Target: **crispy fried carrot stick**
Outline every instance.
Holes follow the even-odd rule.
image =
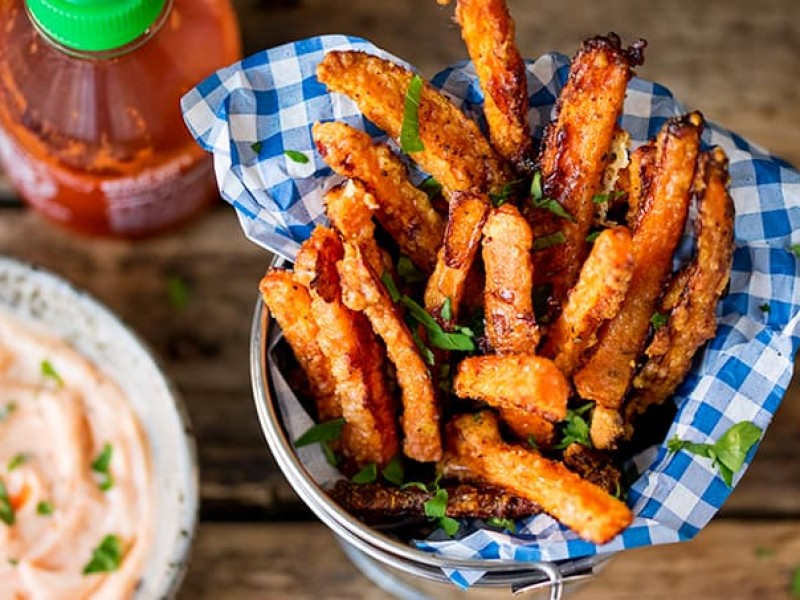
[[[569,384],[564,376],[551,360],[530,354],[512,354],[504,356],[490,355],[467,357],[459,363],[454,381],[454,392],[458,397],[481,400],[499,408],[508,408],[537,413],[551,421],[560,421],[567,417],[567,402],[570,392]]]
[[[624,226],[603,230],[598,237],[590,254],[583,266],[576,285],[570,290],[567,301],[560,315],[548,331],[548,339],[542,354],[554,359],[555,364],[568,376],[575,371],[584,352],[596,343],[596,333],[602,323],[616,315],[628,289],[633,268],[632,240],[629,232]]]
[[[441,244],[445,225],[444,220],[433,208],[427,194],[413,185],[408,179],[406,167],[385,144],[374,144],[369,135],[344,123],[337,122],[315,123],[312,131],[317,148],[328,165],[339,174],[362,181],[371,195],[373,203],[370,207],[381,224],[398,244],[402,252],[408,255],[417,267],[428,273],[432,272],[436,259],[436,254]]]
[[[584,42],[571,64],[569,79],[556,103],[558,117],[548,128],[544,142],[544,149],[538,161],[542,175],[544,197],[556,200],[575,220],[557,217],[545,208],[535,208],[530,215],[535,240],[562,231],[564,242],[534,253],[537,284],[552,282],[554,299],[560,303],[574,282],[587,253],[586,237],[593,222],[594,208],[593,197],[599,192],[618,117],[622,109],[627,83],[633,73],[632,67],[642,62],[643,42],[636,42],[631,49],[623,50],[618,36],[611,34],[607,37],[595,37]]]
[[[643,204],[638,226],[633,236],[634,271],[625,300],[616,316],[603,327],[596,349],[588,361],[574,376],[574,383],[580,396],[590,399],[607,408],[618,409],[632,379],[637,359],[647,336],[651,318],[659,296],[671,271],[673,254],[684,228],[698,153],[702,118],[698,112],[685,117],[667,121],[656,139],[657,154],[654,169],[654,178]]]
[[[628,171],[629,180],[628,203],[628,209],[626,219],[629,228],[634,231],[638,223],[642,199],[648,195],[648,188],[653,178],[653,166],[656,153],[654,143],[648,142],[635,150],[631,155]]]
[[[271,269],[261,281],[259,286],[263,299],[282,331],[301,367],[308,377],[311,393],[314,398],[317,409],[317,417],[320,422],[342,417],[341,404],[336,396],[335,385],[329,361],[320,348],[318,341],[319,329],[312,313],[312,301],[307,289],[296,281],[290,272],[280,269]]]
[[[487,337],[492,348],[499,354],[514,353],[534,353],[539,342],[540,332],[535,320],[532,301],[532,290],[533,268],[531,254],[533,241],[530,227],[514,205],[504,204],[490,212],[483,229],[482,252],[486,276],[484,299]]]
[[[498,411],[502,420],[518,439],[527,442],[534,441],[539,448],[550,448],[555,441],[556,426],[538,413],[507,406],[502,407],[495,407]]]
[[[295,262],[296,279],[310,290],[313,314],[318,327],[318,345],[328,359],[346,422],[343,432],[343,453],[361,466],[372,462],[383,467],[399,452],[395,418],[395,401],[388,388],[384,371],[384,355],[366,317],[349,309],[342,303],[336,264],[343,256],[342,244],[334,232],[326,227],[317,227],[310,238],[302,245]]]
[[[701,154],[695,188],[700,197],[698,215],[695,227],[697,246],[696,254],[684,277],[685,286],[669,317],[667,324],[658,330],[652,345],[662,346],[659,352],[647,350],[651,358],[634,380],[635,392],[625,408],[626,421],[630,421],[652,404],[658,404],[667,399],[686,375],[698,348],[715,335],[717,324],[715,313],[716,307],[728,283],[732,259],[734,211],[732,200],[728,192],[727,158],[720,148]]]
[[[346,242],[344,258],[339,264],[344,303],[350,308],[362,312],[367,316],[375,332],[383,338],[390,359],[396,367],[397,380],[400,387],[403,409],[404,455],[421,462],[439,461],[442,453],[441,436],[439,426],[439,409],[434,387],[430,374],[420,355],[413,337],[379,277],[368,266],[358,246]]]
[[[457,416],[447,426],[447,446],[443,463],[444,474],[470,474],[473,478],[505,489],[509,492],[535,502],[545,511],[573,530],[584,539],[599,544],[606,543],[631,523],[633,515],[626,505],[597,486],[585,480],[562,464],[543,457],[535,451],[503,442],[499,434],[496,417],[487,411],[478,414]]]
[[[459,0],[455,12],[469,54],[475,67],[485,96],[484,111],[488,124],[491,143],[501,156],[511,163],[520,174],[529,175],[533,170],[532,143],[528,121],[528,96],[525,66],[515,42],[515,26],[504,0]]]
[[[478,190],[488,193],[498,191],[513,178],[509,168],[495,152],[475,124],[438,91],[426,83],[422,88],[418,109],[419,137],[424,145],[424,150],[412,153],[411,158],[440,183],[449,197],[452,192]],[[404,115],[404,102],[413,74],[406,69],[385,59],[355,51],[331,51],[324,57],[317,69],[317,77],[332,91],[345,94],[355,101],[364,115],[395,139],[399,141]]]
[[[446,301],[450,301],[451,322],[455,322],[458,316],[468,277],[478,249],[482,231],[489,209],[488,199],[482,194],[456,192],[452,197],[449,207],[449,217],[444,238],[444,245],[439,251],[435,268],[427,284],[424,298],[426,310],[441,321],[441,310]]]

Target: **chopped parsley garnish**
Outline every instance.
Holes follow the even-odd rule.
[[[315,443],[326,442],[333,441],[341,437],[342,432],[345,422],[345,418],[339,418],[316,424],[311,427],[298,438],[294,442],[295,447],[301,447]]]
[[[105,443],[101,452],[91,464],[92,471],[100,475],[99,489],[103,491],[108,491],[114,486],[114,478],[110,471],[110,465],[113,454],[113,446],[109,443]]]
[[[17,409],[18,406],[17,403],[12,401],[5,405],[4,407],[0,408],[0,421],[4,420]]]
[[[12,566],[17,566],[19,562],[19,560],[15,558],[9,558],[8,560],[8,564]]]
[[[171,307],[177,310],[184,310],[189,304],[191,297],[191,291],[186,281],[182,278],[176,275],[170,275],[167,279],[167,295]]]
[[[771,309],[770,305],[768,303],[764,303],[759,306],[759,310],[764,313],[766,314],[770,313]]]
[[[420,183],[419,189],[425,192],[430,198],[434,198],[440,195],[442,191],[442,185],[433,177],[429,177]]]
[[[529,447],[534,450],[539,450],[539,445],[534,436],[530,435],[529,437],[528,435],[527,442]]]
[[[15,516],[14,509],[10,501],[5,484],[1,478],[0,481],[0,521],[4,522],[6,525],[11,526],[15,524]]]
[[[593,197],[593,201],[595,204],[599,204],[607,202],[610,200],[612,201],[617,199],[624,195],[624,192],[620,190],[615,190],[614,192],[608,193],[595,194]]]
[[[508,531],[511,533],[516,533],[517,529],[515,521],[511,519],[496,517],[492,517],[486,520],[487,525]]]
[[[459,525],[458,521],[452,518],[446,516],[446,512],[448,501],[448,492],[442,488],[438,488],[431,499],[427,500],[423,505],[426,516],[432,519],[438,520],[438,522],[447,535],[452,537],[458,531]]]
[[[494,207],[499,207],[506,203],[511,196],[515,193],[517,189],[525,180],[515,180],[505,184],[497,193],[489,193],[489,197]]]
[[[761,559],[768,558],[774,555],[775,551],[773,549],[760,546],[755,548],[754,552],[756,557]]]
[[[40,501],[37,505],[36,509],[37,513],[42,516],[48,516],[52,515],[53,511],[53,507],[51,503],[47,501]]]
[[[402,458],[395,455],[381,472],[382,475],[385,480],[397,486],[402,486],[405,473]]]
[[[25,453],[18,453],[10,459],[7,468],[8,471],[12,471],[16,469],[27,461],[28,457]]]
[[[530,190],[531,201],[534,208],[538,208],[545,209],[557,216],[575,222],[574,218],[558,201],[552,198],[543,197],[542,176],[540,171],[536,171],[533,176],[531,183]]]
[[[566,418],[561,432],[563,437],[558,444],[553,447],[556,449],[564,449],[573,443],[578,443],[587,447],[592,447],[588,419],[583,416],[593,408],[594,404],[590,402],[576,409],[568,409]]]
[[[122,546],[118,536],[112,534],[105,536],[96,549],[94,549],[90,560],[83,569],[83,575],[116,571],[120,566],[123,556]]]
[[[742,468],[748,452],[759,440],[763,432],[758,426],[748,421],[743,421],[732,426],[713,444],[697,443],[680,440],[676,437],[668,441],[667,448],[670,453],[677,452],[683,450],[712,460],[712,464],[717,467],[723,479],[728,486],[732,486],[733,475]]]
[[[427,347],[421,338],[416,328],[412,326],[411,331],[412,338],[416,345],[422,358],[426,365],[431,366],[435,365],[435,356],[431,350]]]
[[[440,314],[441,318],[445,321],[450,321],[452,318],[452,301],[448,296],[443,302],[440,308]]]
[[[561,244],[566,241],[566,238],[562,231],[557,231],[557,232],[537,238],[533,243],[533,250],[541,250]]]
[[[419,134],[419,121],[418,116],[421,93],[424,85],[422,78],[415,73],[410,79],[404,102],[404,113],[400,136],[400,144],[403,151],[407,153],[421,152],[425,149]]]
[[[666,314],[659,312],[655,312],[650,318],[650,322],[654,329],[657,330],[667,324],[669,318]]]
[[[341,461],[341,457],[334,451],[329,441],[325,441],[320,443],[321,448],[325,457],[327,463],[335,468],[338,467]]]
[[[260,154],[261,150],[263,147],[263,142],[259,141],[258,141],[250,145],[253,152],[257,154]]]
[[[413,263],[410,258],[402,254],[398,259],[397,264],[397,273],[404,282],[408,284],[417,283],[426,281],[426,277]]]
[[[309,162],[309,158],[302,152],[294,150],[284,150],[284,155],[288,158],[294,162],[301,164],[306,164]]]
[[[366,465],[357,473],[351,478],[351,482],[359,484],[372,483],[377,479],[377,467],[374,462]]]
[[[542,180],[542,176],[540,171],[536,171],[533,175],[530,188],[530,193],[532,201],[535,203],[542,200],[543,196]]]
[[[790,244],[790,249],[796,256],[800,257],[800,244],[792,244],[791,246]]]
[[[473,340],[474,334],[468,327],[457,326],[453,332],[445,331],[428,312],[409,296],[400,294],[389,272],[384,272],[381,279],[394,302],[398,302],[406,308],[410,317],[425,329],[429,343],[433,347],[446,350],[473,351],[475,347]]]
[[[62,387],[64,384],[63,380],[50,361],[46,359],[42,360],[40,365],[40,369],[42,376],[53,381],[58,387]]]
[[[598,237],[599,237],[602,232],[603,231],[594,231],[587,235],[585,239],[587,243],[594,243]]]
[[[795,598],[800,598],[800,566],[795,568],[795,569],[792,575],[791,586],[791,592]]]

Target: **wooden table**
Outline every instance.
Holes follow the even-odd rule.
[[[222,205],[178,233],[140,243],[88,240],[55,229],[14,201],[0,211],[0,253],[33,262],[67,277],[105,302],[150,343],[187,401],[198,437],[202,479],[202,508],[198,542],[180,599],[382,598],[386,596],[350,564],[325,528],[316,521],[287,485],[264,443],[253,409],[248,368],[248,336],[258,281],[270,257],[242,236],[232,210]],[[612,30],[648,39],[647,62],[639,74],[666,84],[689,106],[765,146],[795,164],[800,164],[800,4],[795,0],[665,0],[653,4],[630,0],[536,2],[518,0],[509,2],[517,21],[519,46],[527,57],[552,49],[572,54],[583,37]],[[789,598],[790,575],[800,564],[800,390],[795,384],[786,396],[754,464],[721,513],[692,543],[627,552],[616,558],[602,576],[582,589],[574,598]],[[346,32],[365,36],[416,64],[428,75],[465,54],[448,9],[440,9],[433,0],[396,0],[392,2],[313,0],[238,0],[247,52],[322,32]],[[168,300],[167,281],[179,276],[192,290],[188,307],[177,311]],[[11,198],[11,190],[0,183],[0,195]]]

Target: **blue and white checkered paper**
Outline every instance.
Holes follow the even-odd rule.
[[[330,94],[315,76],[316,66],[328,50],[357,49],[402,62],[362,39],[325,35],[258,53],[211,76],[183,97],[185,123],[203,147],[213,153],[218,183],[223,196],[236,208],[245,233],[258,244],[291,260],[314,226],[324,221],[322,194],[337,181],[314,147],[310,128],[315,121],[341,120],[369,132],[376,139],[386,139],[345,96]],[[713,442],[733,424],[748,419],[765,431],[790,381],[798,337],[800,291],[797,286],[798,262],[789,245],[800,242],[800,174],[786,163],[723,128],[709,124],[703,135],[704,146],[720,145],[730,158],[731,190],[736,209],[734,260],[729,292],[720,304],[718,335],[700,352],[690,373],[675,395],[678,412],[667,436],[700,442]],[[664,444],[650,448],[634,459],[641,475],[630,490],[628,502],[636,517],[633,525],[609,543],[600,547],[582,540],[545,514],[522,521],[515,535],[465,523],[454,540],[440,534],[417,544],[425,550],[458,558],[502,558],[522,561],[563,560],[643,546],[691,539],[709,522],[731,492],[708,460],[683,452],[669,454]],[[621,122],[636,146],[654,136],[667,118],[687,112],[664,87],[635,77],[630,83]],[[569,58],[549,53],[528,64],[529,118],[535,138],[540,138],[556,98],[568,75]],[[482,121],[482,95],[472,65],[463,62],[436,75],[431,81],[472,117]],[[691,251],[691,222],[676,261],[685,260]],[[480,574],[453,572],[453,582],[470,585]],[[307,164],[297,163],[284,154],[285,150],[301,151],[310,159]],[[425,175],[412,168],[412,179],[419,182]],[[301,410],[298,404],[284,404],[284,410]]]

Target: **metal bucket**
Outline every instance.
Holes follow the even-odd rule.
[[[550,600],[562,598],[566,587],[573,588],[576,583],[591,578],[608,559],[607,554],[560,562],[520,562],[508,560],[464,559],[445,557],[420,550],[363,523],[336,504],[312,478],[301,463],[284,429],[269,377],[267,344],[272,320],[260,297],[256,304],[251,333],[251,374],[255,404],[263,432],[273,456],[296,493],[316,515],[339,539],[351,560],[374,582],[400,598],[443,598],[445,590],[450,593],[459,591],[446,576],[443,569],[487,572],[474,586],[461,594],[466,597],[477,596],[481,589],[490,588],[495,599],[502,587],[512,594],[541,592],[549,589]],[[424,591],[422,582],[434,583],[433,590]]]

